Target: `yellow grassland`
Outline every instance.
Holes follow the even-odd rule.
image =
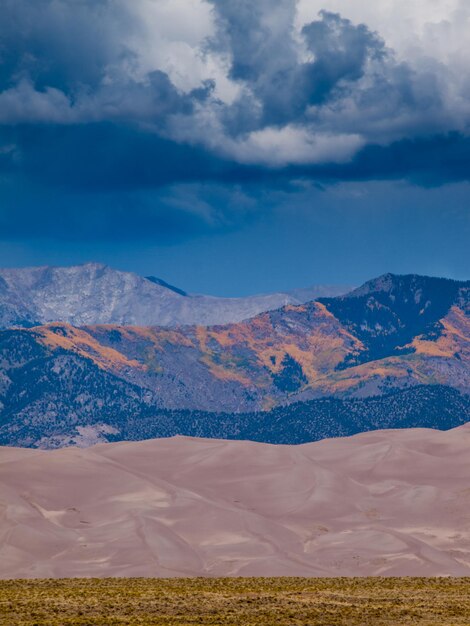
[[[118,578],[114,579],[77,579],[0,581],[0,624],[7,626],[216,626],[467,626],[470,622],[470,578],[316,578],[226,578],[160,579]]]

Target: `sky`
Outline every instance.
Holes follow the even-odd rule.
[[[317,283],[357,284],[385,272],[443,275],[459,279],[470,279],[470,4],[465,0],[245,0],[0,0],[0,266],[67,265],[95,260],[145,275],[157,275],[189,291],[230,296],[289,289]]]

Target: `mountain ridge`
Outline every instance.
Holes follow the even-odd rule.
[[[343,293],[350,287],[332,286],[316,286],[284,293],[264,294],[240,298],[225,298],[188,293],[159,278],[151,276],[145,278],[133,273],[115,270],[104,264],[88,263],[79,266],[61,267],[46,266],[27,268],[0,269],[0,328],[21,327],[30,327],[53,322],[65,322],[77,326],[93,324],[110,324],[148,326],[169,326],[199,324],[207,325],[221,323],[237,322],[265,311],[275,309],[287,304],[297,304],[322,296]]]

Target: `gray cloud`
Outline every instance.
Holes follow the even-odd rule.
[[[209,95],[212,85],[208,80],[199,87],[184,93],[177,89],[166,73],[157,67],[144,72],[140,71],[138,52],[125,43],[141,36],[143,25],[132,11],[130,3],[105,0],[82,0],[75,2],[68,0],[38,0],[34,3],[23,0],[3,0],[0,27],[0,124],[49,122],[64,124],[105,121],[117,121],[153,124],[158,131],[164,127],[165,119],[169,114],[191,115],[193,102],[199,102]]]
[[[384,43],[377,34],[370,31],[364,24],[354,25],[348,20],[342,18],[339,14],[322,11],[320,15],[321,19],[304,26],[302,30],[309,50],[314,56],[314,60],[302,68],[307,78],[306,82],[307,86],[308,100],[309,104],[320,104],[328,100],[342,80],[348,83],[357,81],[363,77],[372,61],[379,63],[387,58],[388,54]]]
[[[381,36],[380,23],[373,28],[361,22],[360,11],[350,21],[332,10],[310,13],[307,23],[299,21],[298,0],[12,0],[0,0],[0,232],[3,240],[49,238],[66,241],[148,241],[172,243],[195,236],[240,228],[273,207],[277,188],[286,189],[293,198],[299,189],[291,181],[307,184],[310,179],[327,186],[344,180],[407,179],[424,187],[468,179],[470,170],[470,72],[456,46],[468,12],[448,16],[452,23],[437,22],[428,29],[428,39],[452,43],[452,54],[423,54],[398,56]],[[337,11],[342,0],[325,0],[325,5]],[[320,8],[320,0],[308,0],[310,5]]]
[[[270,0],[264,0],[254,5],[250,2],[213,2],[218,18],[219,35],[211,45],[224,49],[231,57],[230,78],[242,82],[250,88],[232,108],[238,115],[238,121],[242,122],[247,108],[257,112],[250,99],[253,95],[260,100],[264,113],[258,124],[280,124],[296,121],[303,116],[308,105],[324,103],[334,97],[338,98],[341,93],[334,91],[342,81],[351,83],[363,77],[371,61],[379,63],[389,55],[383,41],[363,24],[355,25],[338,14],[322,11],[319,19],[304,26],[301,33],[307,51],[313,59],[308,61],[302,60],[302,49],[294,28],[296,1],[290,0],[274,3]]]
[[[308,105],[320,106],[347,96],[357,88],[363,94],[364,86],[358,84],[366,75],[369,81],[367,92],[370,99],[372,90],[387,91],[394,87],[392,73],[398,75],[384,42],[363,24],[356,25],[334,13],[322,11],[318,19],[304,26],[300,34],[295,30],[296,0],[264,0],[254,3],[243,0],[223,0],[212,3],[216,32],[205,44],[205,55],[226,54],[230,60],[227,78],[242,87],[236,102],[222,106],[214,98],[210,99],[211,87],[217,87],[217,77],[201,82],[199,90],[178,90],[162,67],[143,68],[142,53],[134,43],[141,37],[145,44],[143,17],[133,11],[131,2],[42,0],[32,3],[22,0],[4,0],[0,28],[0,52],[2,61],[0,79],[0,121],[4,123],[47,121],[69,123],[88,121],[116,120],[153,122],[162,128],[162,119],[169,115],[191,115],[194,103],[206,99],[208,110],[217,116],[224,132],[241,134],[267,126],[301,123]],[[402,91],[410,90],[409,74],[401,72]],[[203,51],[193,49],[195,56]]]
[[[355,23],[332,11],[321,11],[315,20],[298,27],[297,0],[208,0],[213,13],[207,13],[208,2],[194,2],[191,10],[200,12],[211,27],[206,38],[180,35],[174,40],[166,39],[165,28],[152,32],[150,13],[160,5],[142,0],[35,0],[3,0],[0,27],[0,125],[48,124],[72,125],[108,122],[133,126],[171,141],[201,146],[213,155],[243,163],[279,168],[295,164],[342,163],[351,159],[367,144],[385,145],[408,138],[452,131],[469,132],[470,104],[453,82],[452,69],[432,58],[418,67],[398,60],[379,35],[363,23]],[[198,78],[180,74],[182,67],[195,65],[201,70]],[[167,31],[174,31],[175,15],[158,14],[158,20],[168,20]]]
[[[32,2],[25,0],[2,0],[0,28],[0,86],[4,89],[25,78],[30,79],[39,90],[53,88],[75,93],[81,88],[98,88],[110,67],[122,64],[124,60],[132,58],[132,52],[123,45],[121,37],[124,23],[127,29],[136,29],[137,25],[130,14],[121,3],[111,3],[106,0],[82,0],[75,2],[68,0],[36,0]]]
[[[349,158],[370,141],[392,141],[400,138],[405,126],[411,123],[423,124],[422,110],[439,109],[439,94],[435,83],[429,80],[427,86],[406,64],[397,62],[381,37],[363,24],[355,24],[336,13],[321,11],[317,19],[306,25],[299,32],[295,26],[295,1],[287,0],[276,3],[265,0],[252,9],[247,2],[213,2],[217,17],[218,36],[209,41],[209,48],[224,52],[230,60],[229,77],[240,85],[240,93],[233,103],[212,108],[212,117],[205,111],[199,113],[207,145],[221,153],[247,163],[256,162],[278,167],[287,164],[327,161],[341,162]],[[198,134],[196,129],[195,140],[205,141]],[[194,138],[194,131],[182,136]]]

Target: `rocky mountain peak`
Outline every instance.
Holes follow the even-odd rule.
[[[0,328],[34,326],[51,322],[66,322],[76,326],[103,324],[146,326],[172,326],[193,324],[206,325],[236,322],[252,317],[262,312],[279,308],[286,304],[299,304],[315,299],[320,295],[336,295],[348,290],[336,287],[319,286],[291,293],[278,293],[240,298],[222,298],[189,294],[157,277],[144,278],[134,273],[116,270],[104,264],[92,262],[70,267],[38,267],[14,269],[0,269]]]

